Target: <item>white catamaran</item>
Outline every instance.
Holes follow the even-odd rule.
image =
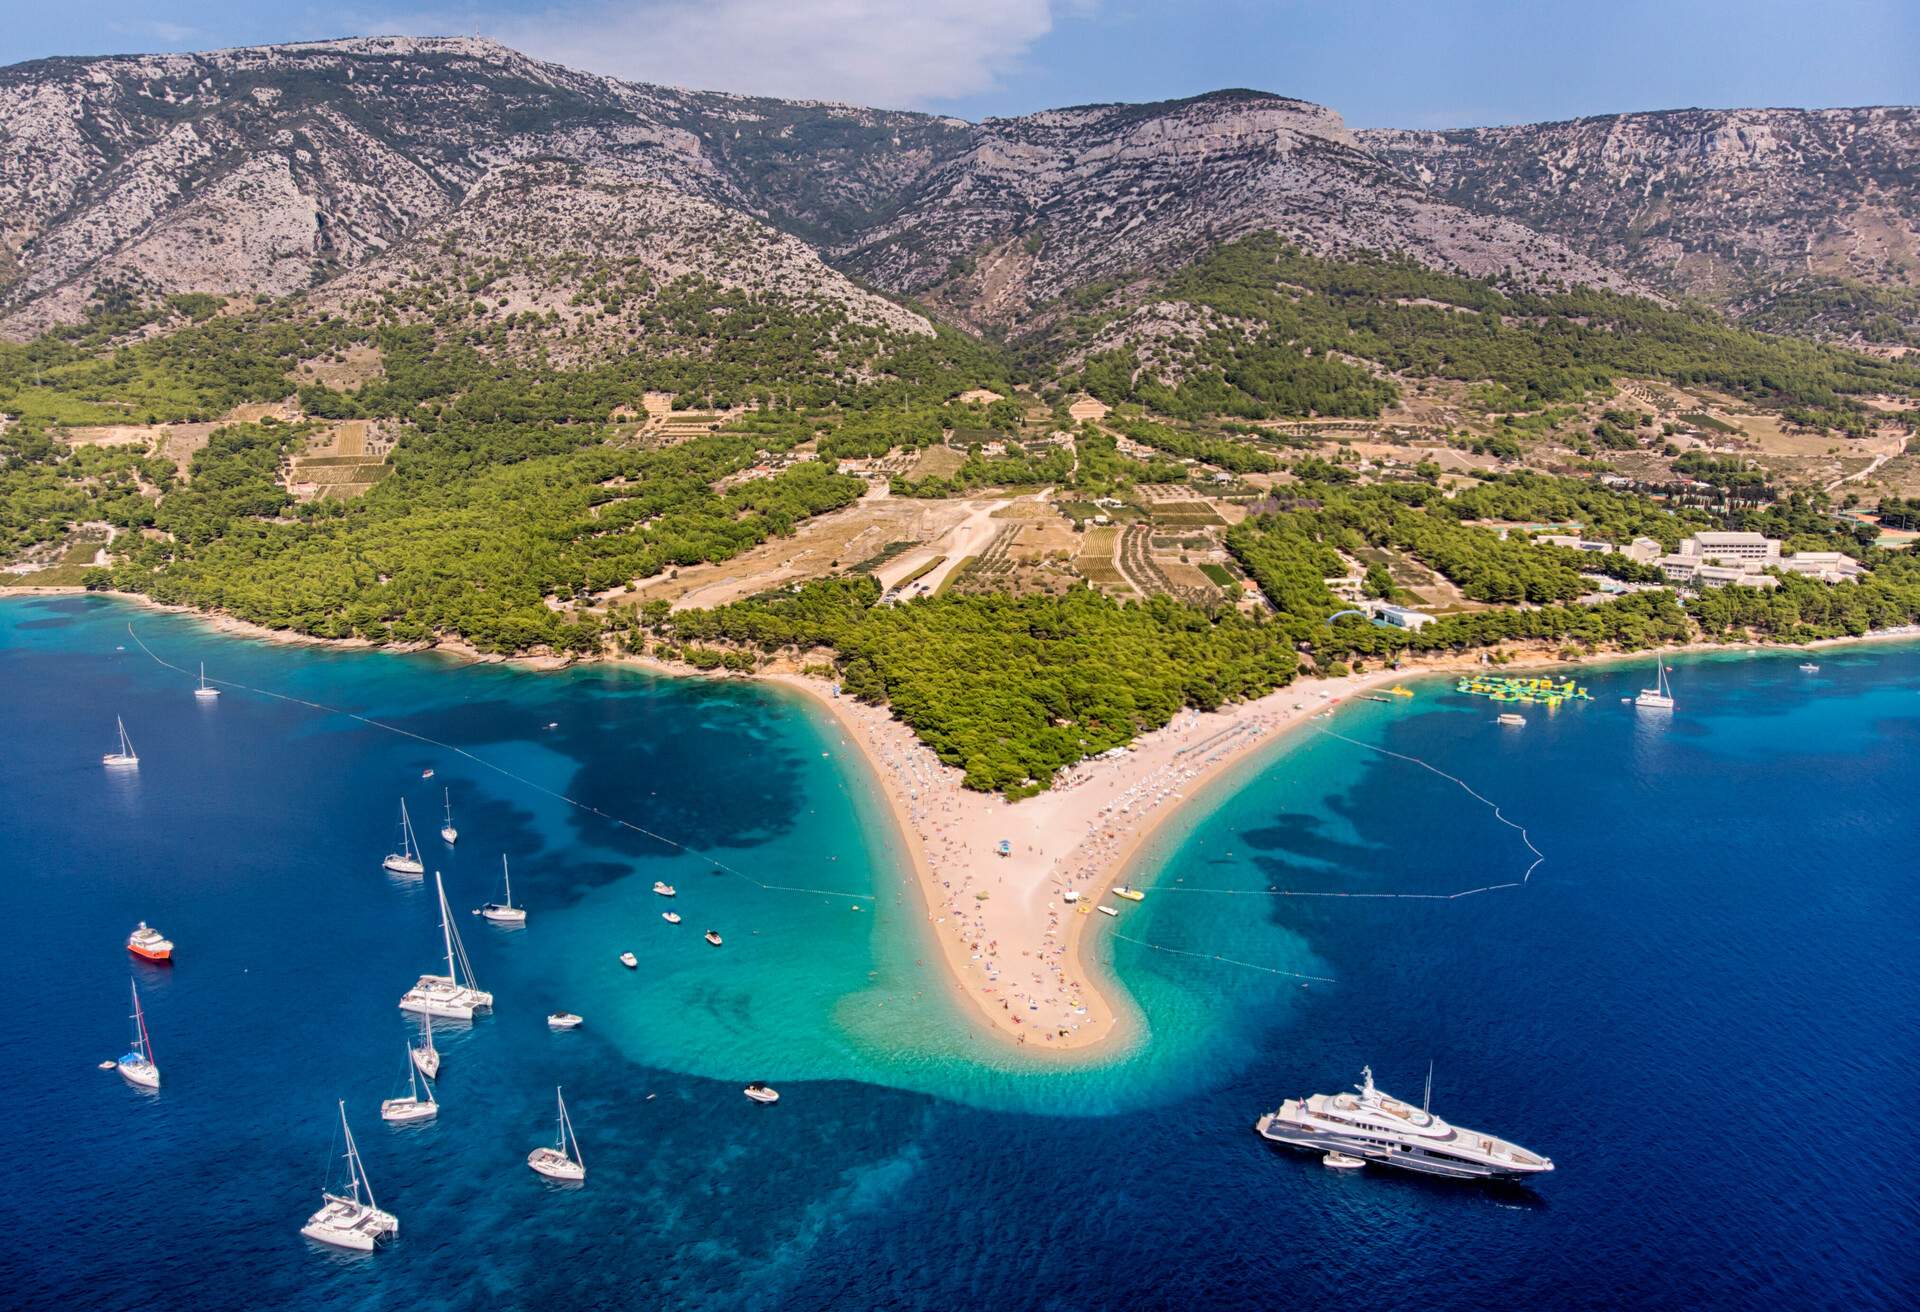
[[[381,1104],[381,1118],[387,1122],[404,1123],[433,1119],[437,1116],[438,1106],[433,1094],[431,1083],[425,1084],[425,1098],[421,1096],[423,1086],[413,1059],[413,1049],[409,1046],[407,1067],[409,1079],[409,1093],[405,1096],[386,1099]]]
[[[1667,675],[1667,669],[1662,658],[1656,660],[1657,679],[1655,688],[1641,690],[1634,700],[1635,707],[1662,710],[1673,710],[1676,704]]]
[[[470,962],[452,921],[440,873],[435,871],[435,881],[447,966],[446,975],[424,974],[398,1003],[401,1009],[429,1016],[471,1021],[476,1011],[490,1009],[494,996],[475,987]]]
[[[572,1182],[583,1181],[585,1172],[578,1142],[574,1134],[561,1092],[560,1087],[556,1087],[557,1110],[557,1137],[555,1146],[537,1148],[530,1153],[527,1160],[531,1169],[542,1175],[553,1179]]]
[[[121,719],[117,715],[116,720],[119,744],[117,750],[103,755],[102,764],[108,767],[118,767],[137,768],[139,760]]]
[[[312,1215],[301,1231],[302,1235],[317,1242],[362,1252],[372,1252],[377,1241],[397,1235],[399,1224],[395,1216],[378,1208],[347,1121],[342,1100],[339,1105],[349,1173],[349,1192],[343,1196],[330,1193],[323,1187],[323,1207]]]
[[[384,858],[383,867],[390,872],[407,875],[420,875],[424,873],[424,866],[412,828],[409,815],[403,798],[400,803],[400,832],[402,840],[401,849],[398,853],[390,853]]]
[[[221,694],[219,689],[211,686],[207,683],[205,674],[204,663],[201,662],[199,672],[199,682],[195,692],[196,699],[209,700],[218,698]]]
[[[490,922],[511,925],[525,925],[527,918],[526,909],[512,906],[510,876],[506,856],[503,852],[502,861],[505,886],[504,901],[500,903],[488,902],[478,909],[478,914]]]
[[[453,823],[451,816],[450,789],[444,789],[445,811],[445,821],[440,831],[440,835],[445,843],[452,845],[456,843],[458,836],[458,832]]]
[[[441,1055],[434,1044],[431,1018],[422,1013],[422,1042],[410,1046],[411,1061],[420,1074],[430,1080],[437,1078],[441,1063]]]
[[[116,1066],[121,1075],[130,1082],[143,1088],[156,1089],[160,1086],[160,1074],[153,1057],[151,1044],[137,992],[137,986],[130,981],[133,1005],[132,1019],[132,1049],[117,1061]]]

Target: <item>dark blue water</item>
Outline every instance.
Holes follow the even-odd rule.
[[[1445,779],[1346,742],[1309,736],[1215,791],[1146,856],[1156,890],[1121,923],[1142,941],[1329,977],[1329,986],[1109,940],[1101,950],[1143,1015],[1141,1043],[1086,1070],[1028,1070],[979,1036],[946,997],[879,811],[834,729],[777,693],[598,669],[550,675],[221,639],[196,623],[89,598],[0,603],[0,850],[15,930],[0,966],[4,1178],[0,1286],[11,1305],[351,1308],[514,1306],[917,1307],[1895,1307],[1914,1303],[1920,1139],[1920,917],[1914,902],[1920,648],[1828,650],[1811,676],[1790,656],[1677,661],[1680,713],[1654,722],[1618,704],[1643,671],[1592,671],[1596,701],[1499,731],[1488,706],[1425,683],[1412,705],[1355,707],[1332,727],[1459,774],[1525,825],[1548,858],[1524,889],[1447,902],[1279,899],[1266,888],[1443,893],[1516,877],[1532,859],[1513,833]],[[1340,1088],[1370,1062],[1384,1087],[1415,1098],[1433,1061],[1436,1111],[1551,1154],[1560,1168],[1536,1190],[1493,1190],[1325,1169],[1257,1141],[1250,1122],[1284,1096]],[[401,1084],[406,1022],[393,1004],[439,950],[430,893],[378,870],[404,793],[498,1012],[441,1034],[440,1122],[403,1131],[379,1123],[376,1104]],[[328,1164],[334,1098],[346,1098],[379,1200],[402,1217],[400,1242],[367,1259],[332,1256],[298,1238]],[[668,848],[432,744],[237,690],[206,707],[127,638],[127,621],[167,660],[376,717],[678,840]],[[125,1048],[126,930],[144,916],[180,943],[174,967],[137,967],[166,1087],[144,1097],[94,1066]],[[553,1084],[566,1084],[590,1173],[582,1190],[548,1187],[522,1161],[549,1137]],[[463,914],[495,891],[503,849],[532,923],[506,934]],[[119,712],[143,755],[137,777],[101,769]],[[441,786],[452,788],[462,841],[450,852],[435,839]],[[858,897],[769,892],[713,870],[709,856],[768,881]],[[661,923],[653,879],[676,883],[686,925]],[[755,1077],[779,1083],[778,1108],[753,1107],[738,1088]],[[541,1018],[559,1006],[588,1016],[583,1031],[551,1035]]]

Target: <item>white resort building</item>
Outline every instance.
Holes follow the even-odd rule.
[[[1801,575],[1832,583],[1854,580],[1867,573],[1858,562],[1838,551],[1782,553],[1780,542],[1752,532],[1703,532],[1682,541],[1678,552],[1658,558],[1657,565],[1669,580],[1701,587],[1733,585],[1763,588],[1778,587],[1778,580],[1768,570]]]

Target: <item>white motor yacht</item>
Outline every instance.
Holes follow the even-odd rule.
[[[1552,1161],[1506,1140],[1445,1122],[1425,1105],[1417,1107],[1377,1090],[1369,1067],[1354,1092],[1285,1100],[1278,1110],[1258,1118],[1256,1131],[1272,1143],[1329,1153],[1430,1175],[1462,1179],[1522,1179],[1553,1171]]]

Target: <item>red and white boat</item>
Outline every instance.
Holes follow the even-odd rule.
[[[170,962],[174,944],[160,933],[142,921],[127,939],[127,948],[134,955],[151,962]]]

